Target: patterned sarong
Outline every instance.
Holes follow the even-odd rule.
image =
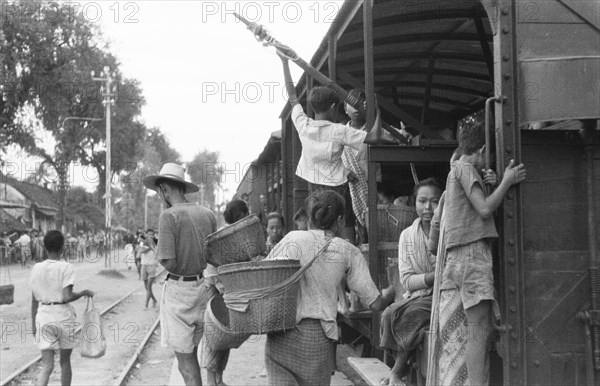
[[[468,373],[466,363],[466,344],[469,334],[466,315],[464,311],[459,289],[441,289],[442,279],[446,261],[446,254],[444,228],[444,215],[442,211],[442,217],[435,275],[428,354],[427,386],[441,386],[445,385],[460,386],[468,383]],[[486,359],[486,370],[489,374],[489,355]]]
[[[270,385],[329,385],[331,381],[331,375],[333,368],[332,362],[335,343],[326,336],[319,320],[311,319],[303,319],[294,330],[281,333],[268,333],[265,351],[265,362]]]
[[[437,380],[436,385],[463,385],[467,384],[468,376],[466,364],[466,343],[468,335],[466,320],[459,291],[455,289],[450,290],[442,290],[440,294],[439,311],[439,332],[436,352],[434,353],[437,359]]]
[[[445,239],[444,235],[445,231],[444,227],[445,213],[442,211],[442,217],[436,264],[429,340],[427,374],[427,386],[458,385],[463,385],[467,383],[466,351],[466,316],[463,309],[460,293],[457,289],[441,290],[442,279],[446,258]]]
[[[368,181],[366,175],[360,166],[354,155],[355,150],[350,148],[344,148],[342,155],[342,161],[345,168],[355,174],[357,180],[353,182],[348,182],[352,204],[352,208],[356,218],[360,225],[366,228],[366,214],[368,207]]]

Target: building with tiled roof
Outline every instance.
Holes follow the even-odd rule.
[[[12,233],[16,231],[21,231],[26,230],[25,225],[18,220],[13,216],[0,207],[0,232],[7,232],[8,234]]]
[[[15,225],[14,220],[22,224],[24,228],[31,229],[36,229],[44,231],[56,228],[59,214],[59,206],[55,197],[55,193],[49,189],[35,184],[15,180],[4,176],[0,176],[0,209],[10,216],[5,224],[3,215],[2,219],[4,226]]]

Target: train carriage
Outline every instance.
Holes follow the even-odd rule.
[[[510,158],[526,164],[529,178],[522,184],[511,188],[496,216],[500,238],[495,248],[495,283],[502,314],[502,332],[497,355],[492,356],[492,383],[509,385],[530,384],[552,384],[579,385],[600,383],[600,287],[599,263],[600,169],[600,2],[593,0],[477,0],[345,1],[310,64],[346,89],[363,88],[367,91],[368,128],[374,120],[375,93],[385,121],[398,127],[402,121],[417,138],[410,146],[369,145],[369,266],[374,280],[381,288],[387,284],[377,213],[377,167],[381,167],[383,182],[390,181],[396,197],[409,195],[413,187],[411,163],[421,178],[434,176],[445,182],[458,122],[470,116],[484,117],[492,160],[500,177]],[[290,118],[291,110],[287,105],[281,113],[281,143],[282,207],[287,225],[308,194],[307,183],[294,174],[302,147]],[[360,318],[345,318],[341,320],[371,348],[367,353],[378,356],[379,314],[368,314]],[[296,85],[299,97],[304,100],[314,82],[305,73]]]

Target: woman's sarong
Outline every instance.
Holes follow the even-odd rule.
[[[456,288],[449,290],[442,290],[440,294],[439,309],[439,322],[437,342],[437,346],[434,353],[437,363],[437,380],[436,385],[466,385],[468,378],[466,363],[466,343],[468,335],[467,324],[460,293]]]
[[[429,326],[432,301],[432,296],[423,296],[394,303],[385,309],[381,317],[381,321],[380,334],[381,338],[380,347],[393,350],[405,357],[404,362],[405,362],[414,349],[423,341],[424,335]]]
[[[446,261],[446,254],[444,228],[444,214],[442,214],[440,237],[438,248],[435,275],[429,344],[427,380],[427,386],[464,385],[468,383],[468,373],[466,363],[466,345],[469,334],[467,320],[464,310],[460,293],[457,288],[442,288],[442,279]],[[489,354],[486,358],[485,370],[489,375]]]
[[[270,385],[329,385],[331,381],[331,375],[333,368],[332,362],[335,343],[326,336],[319,320],[311,319],[303,319],[294,330],[281,333],[268,333],[265,351],[265,362]]]
[[[441,289],[442,278],[446,259],[444,219],[445,220],[444,212],[442,212],[442,219],[437,253],[430,330],[428,353],[427,377],[426,386],[459,385],[465,385],[467,381],[466,353],[467,323],[459,291],[455,289]]]

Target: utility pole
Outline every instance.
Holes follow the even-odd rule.
[[[145,189],[144,196],[145,196],[144,205],[144,230],[145,232],[148,228],[148,189]]]
[[[63,234],[66,233],[66,215],[67,199],[66,197],[69,186],[68,176],[68,169],[71,159],[66,159],[60,160],[59,158],[59,162],[56,166],[59,178],[59,184],[58,184],[60,200],[60,227]],[[60,132],[61,134],[65,132],[65,123],[72,120],[85,121],[101,121],[101,118],[67,116],[69,117],[64,118],[60,127]]]
[[[205,185],[204,183],[200,183],[200,187],[199,187],[201,198],[201,205],[204,206],[205,206]]]
[[[101,91],[105,108],[106,128],[106,179],[105,183],[106,187],[106,191],[104,196],[105,202],[105,226],[106,230],[105,249],[110,253],[110,249],[112,245],[112,229],[111,225],[112,219],[111,184],[111,107],[114,103],[114,89],[112,84],[114,80],[115,74],[110,72],[109,66],[105,66],[99,77],[95,77],[95,73],[91,72],[94,81],[102,82]],[[108,259],[108,267],[111,268],[111,258],[106,259],[105,255],[105,266]]]

